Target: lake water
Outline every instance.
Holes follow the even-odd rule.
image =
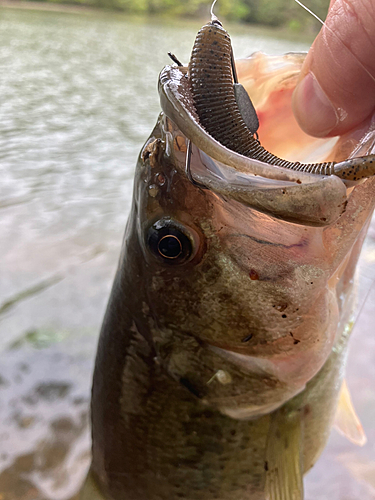
[[[88,419],[89,393],[98,332],[114,275],[126,219],[130,208],[133,172],[139,151],[157,119],[160,110],[157,89],[157,77],[162,67],[170,62],[166,52],[171,51],[187,62],[200,22],[136,21],[121,15],[89,12],[80,14],[0,9],[0,418],[0,500],[67,500],[73,498],[88,466],[90,449]],[[348,367],[349,385],[370,442],[360,450],[334,432],[321,460],[308,477],[306,499],[375,500],[375,338],[373,325],[375,296],[375,227],[373,223],[362,257],[361,313],[354,333]],[[257,29],[242,26],[230,28],[236,57],[243,57],[257,50],[274,53],[309,49],[306,43],[277,39]]]

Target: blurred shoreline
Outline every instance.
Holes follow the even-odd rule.
[[[71,14],[98,15],[112,15],[145,22],[156,19],[160,22],[189,23],[194,23],[198,21],[207,22],[209,8],[187,15],[186,13],[173,10],[155,11],[139,11],[132,9],[126,9],[114,4],[92,5],[81,3],[76,3],[72,0],[60,3],[53,0],[38,1],[30,0],[0,0],[0,8],[10,9],[53,12]],[[317,34],[321,26],[313,17],[308,15],[301,9],[294,13],[289,12],[287,20],[274,22],[267,17],[259,19],[250,19],[236,18],[227,13],[220,14],[220,18],[224,21],[228,29],[232,26],[240,27],[271,36],[311,42]],[[291,4],[295,5],[293,0],[290,0]],[[277,17],[276,13],[272,14]]]
[[[29,10],[36,10],[57,12],[78,13],[89,13],[91,12],[96,13],[109,10],[105,9],[83,5],[70,4],[60,3],[54,3],[33,1],[11,0],[0,0],[0,8],[24,9]]]
[[[128,12],[112,8],[104,7],[100,7],[70,3],[58,3],[53,1],[13,0],[0,0],[0,9],[25,11],[38,12],[70,14],[89,16],[114,17],[119,20],[123,19],[139,23],[147,23],[156,21],[161,24],[169,24],[173,23],[176,27],[181,26],[203,24],[207,21],[207,16],[194,16],[187,19],[182,16],[175,14],[160,13],[154,14]],[[311,44],[320,28],[311,26],[307,29],[295,29],[288,26],[272,26],[260,23],[246,22],[242,20],[227,20],[223,17],[227,31],[234,31],[239,34],[275,38]]]

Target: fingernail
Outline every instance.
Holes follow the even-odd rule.
[[[293,95],[293,109],[296,119],[303,130],[311,135],[318,137],[324,137],[335,128],[339,122],[339,116],[331,102],[325,94],[313,73],[309,72],[297,86]]]

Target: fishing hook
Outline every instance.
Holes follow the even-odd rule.
[[[211,6],[210,14],[211,16],[211,22],[219,21],[220,22],[217,17],[214,13],[213,10],[217,0],[214,0]]]
[[[233,79],[234,84],[239,84],[238,79],[235,62],[233,49],[231,46],[231,64]]]
[[[193,185],[199,188],[203,189],[207,189],[208,188],[204,185],[200,183],[195,181],[192,176],[191,172],[190,163],[191,165],[192,146],[191,141],[189,138],[187,141],[187,151],[186,155],[185,172],[188,179]]]

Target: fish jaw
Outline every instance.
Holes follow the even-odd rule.
[[[292,222],[317,226],[324,226],[336,220],[344,210],[346,199],[345,185],[337,176],[318,176],[275,166],[243,156],[223,146],[205,131],[198,121],[186,75],[186,69],[166,66],[159,76],[159,92],[162,109],[175,125],[178,130],[198,149],[196,156],[202,152],[205,158],[197,160],[206,167],[199,169],[194,174],[199,183],[219,194],[239,201],[260,211]],[[236,176],[236,172],[244,175],[240,185],[220,181],[223,175]],[[212,166],[207,166],[211,158],[217,167],[222,170],[220,177],[212,173]],[[267,186],[261,185],[258,177],[268,180]],[[179,166],[182,172],[185,164]]]

